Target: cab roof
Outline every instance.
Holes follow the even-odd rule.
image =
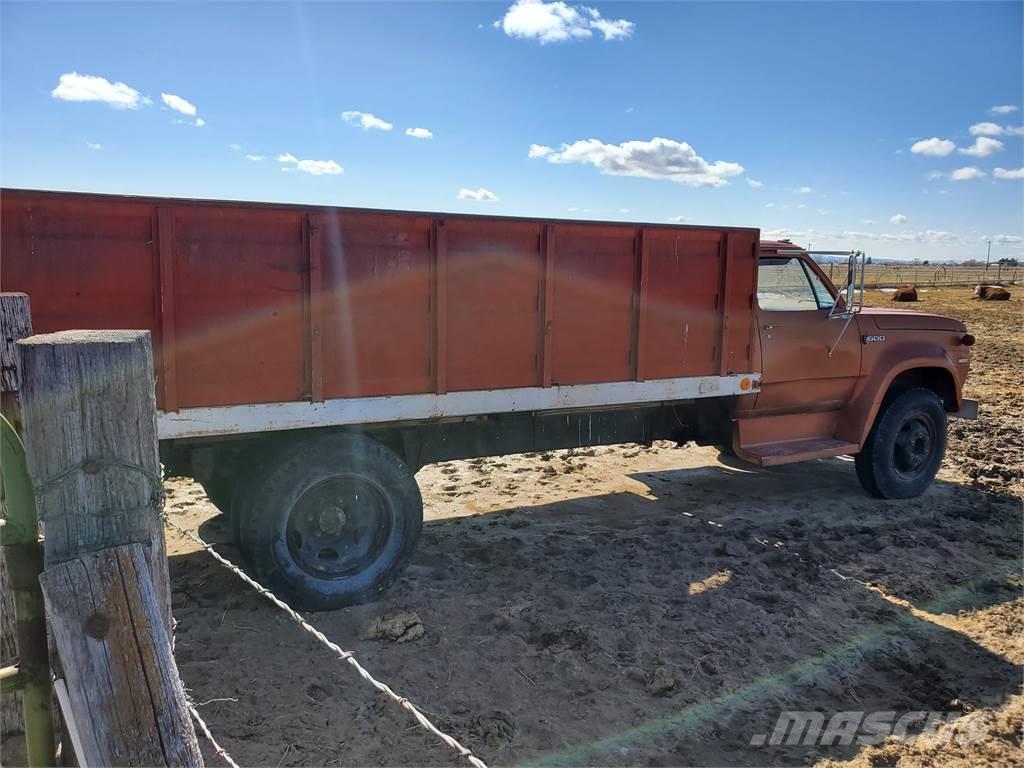
[[[787,240],[761,240],[759,244],[759,249],[763,251],[797,250],[802,250],[802,246],[799,245]]]

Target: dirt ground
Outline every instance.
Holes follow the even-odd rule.
[[[914,308],[960,317],[978,338],[968,394],[983,401],[980,421],[951,423],[951,444],[938,481],[921,499],[879,502],[862,492],[848,457],[762,470],[728,462],[710,448],[634,445],[455,462],[425,467],[418,475],[427,512],[423,540],[411,567],[380,603],[309,616],[312,622],[491,765],[798,765],[849,760],[862,766],[1022,763],[1024,616],[1022,581],[1021,455],[1024,442],[1024,342],[1020,298],[1007,303],[974,303],[967,288],[928,291]],[[465,764],[211,558],[169,528],[177,659],[184,681],[216,737],[242,766]],[[961,737],[871,746],[751,746],[752,736],[770,734],[782,711],[951,711],[983,725]],[[168,482],[168,510],[178,524],[191,526],[235,560],[224,520],[191,481]],[[375,620],[398,611],[406,642],[366,638]],[[223,764],[204,744],[209,765]],[[873,294],[869,303],[888,302],[887,294]]]

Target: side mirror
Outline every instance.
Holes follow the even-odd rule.
[[[860,309],[863,303],[863,296],[865,265],[865,254],[861,251],[849,251],[845,281],[838,291],[841,295],[845,293],[842,309],[838,309],[839,305],[838,300],[830,314],[830,318],[845,319],[850,317]],[[859,279],[858,278],[858,259],[860,259]],[[859,287],[859,300],[857,293]]]

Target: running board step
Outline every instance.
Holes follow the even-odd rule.
[[[858,444],[830,438],[814,438],[776,443],[766,443],[742,448],[742,452],[754,463],[764,466],[770,466],[790,463],[812,459],[855,453],[859,448]]]

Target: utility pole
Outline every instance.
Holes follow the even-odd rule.
[[[989,267],[991,254],[991,247],[993,240],[989,239],[985,242],[987,242],[987,246],[986,269],[986,274]]]

